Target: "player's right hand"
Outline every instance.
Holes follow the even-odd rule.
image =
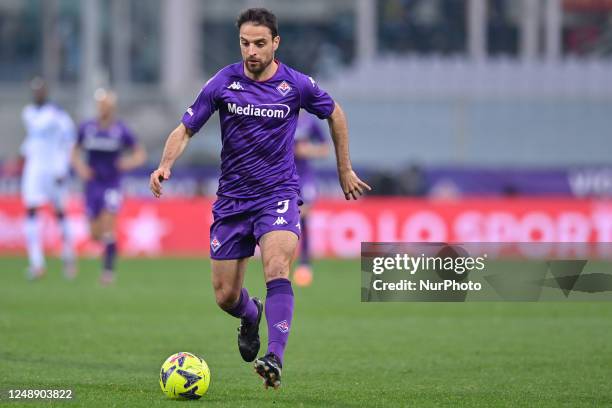
[[[169,179],[171,174],[170,170],[165,168],[159,168],[151,173],[150,180],[150,188],[154,196],[158,198],[162,195],[162,182]]]
[[[84,181],[88,181],[92,179],[94,175],[94,172],[92,168],[86,165],[82,165],[84,166],[75,166],[75,170],[80,178]]]

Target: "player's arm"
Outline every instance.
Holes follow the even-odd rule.
[[[204,86],[196,98],[195,102],[189,107],[183,116],[182,121],[175,130],[171,132],[167,139],[158,169],[151,174],[150,181],[150,189],[155,197],[160,197],[162,193],[162,188],[161,184],[164,180],[168,180],[171,174],[171,169],[175,162],[182,154],[192,136],[197,133],[210,117],[218,108],[218,91],[223,83],[223,77],[217,74],[210,79]]]
[[[22,174],[26,159],[27,155],[28,127],[27,125],[26,114],[27,107],[22,110],[22,123],[24,127],[25,136],[22,142],[19,147],[17,155],[13,158],[5,161],[3,165],[2,172],[7,175],[18,175]]]
[[[356,199],[363,194],[364,190],[371,190],[371,187],[360,179],[353,170],[352,167],[349,152],[349,146],[348,126],[345,114],[339,104],[335,102],[335,107],[331,115],[328,120],[331,135],[334,145],[340,184],[345,196],[347,200]]]
[[[59,125],[61,132],[59,139],[59,148],[56,159],[57,181],[61,182],[68,176],[71,163],[73,150],[77,139],[77,131],[74,123],[68,114],[62,111],[59,116]]]
[[[83,153],[81,148],[79,144],[75,144],[72,150],[71,157],[71,162],[73,167],[77,174],[82,180],[86,181],[90,180],[93,176],[93,170],[87,165],[83,159]]]
[[[119,162],[119,169],[122,171],[129,171],[138,167],[139,167],[145,163],[147,156],[146,151],[141,144],[137,143],[127,155],[123,156]]]
[[[175,162],[181,155],[185,149],[193,133],[182,122],[175,130],[171,132],[167,139],[159,166],[151,175],[150,180],[150,188],[155,197],[160,197],[162,193],[162,188],[161,184],[163,180],[168,180],[171,174],[171,170]]]
[[[29,139],[28,116],[27,112],[29,108],[26,106],[22,112],[22,122],[25,133],[24,138],[20,146],[17,161],[21,162],[21,167],[22,169],[27,157],[28,145]]]

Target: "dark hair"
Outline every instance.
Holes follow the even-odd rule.
[[[268,10],[264,8],[249,8],[241,13],[238,17],[236,23],[239,30],[241,26],[246,23],[252,23],[255,25],[262,25],[267,27],[271,30],[272,38],[278,37],[278,30],[277,19],[275,15]]]

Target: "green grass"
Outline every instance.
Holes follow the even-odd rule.
[[[73,282],[64,281],[57,272],[58,264],[51,261],[47,278],[39,282],[26,282],[23,277],[24,259],[0,259],[0,387],[6,396],[7,388],[74,388],[76,399],[72,402],[4,403],[8,406],[52,406],[123,407],[180,406],[275,407],[318,406],[322,407],[403,406],[547,407],[612,406],[612,303],[481,303],[447,304],[405,303],[361,303],[359,262],[323,261],[315,264],[316,274],[312,288],[296,288],[296,312],[285,360],[282,390],[266,392],[249,364],[243,362],[237,351],[235,333],[238,322],[216,308],[211,289],[207,259],[122,260],[120,277],[115,287],[101,288],[97,283],[98,261],[82,260],[80,276]],[[170,401],[159,391],[158,370],[166,357],[178,351],[192,351],[206,359],[213,375],[208,395],[198,401]],[[259,261],[252,260],[246,282],[252,295],[266,295]],[[263,343],[267,331],[262,323]]]

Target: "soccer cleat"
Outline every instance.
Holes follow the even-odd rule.
[[[252,300],[256,305],[258,311],[257,318],[255,323],[251,323],[242,318],[240,327],[238,329],[238,345],[241,356],[247,362],[252,362],[256,357],[259,351],[260,347],[259,326],[263,312],[263,305],[260,299],[253,297]]]
[[[294,272],[293,276],[293,280],[296,285],[302,287],[306,287],[311,285],[313,279],[313,275],[312,270],[309,265],[300,265]]]
[[[109,286],[115,283],[115,276],[114,272],[109,270],[106,270],[102,272],[102,273],[99,281],[101,286]]]
[[[260,375],[263,379],[264,388],[274,387],[272,388],[277,389],[281,386],[281,376],[282,364],[275,354],[270,353],[262,357],[257,359],[254,364],[254,368],[258,375]]]
[[[33,281],[41,279],[45,276],[46,272],[45,268],[43,267],[36,268],[31,266],[29,266],[26,270],[26,278],[31,281]]]
[[[73,259],[64,259],[63,264],[63,270],[65,279],[70,280],[72,280],[76,278],[77,274],[77,268],[76,261]]]

